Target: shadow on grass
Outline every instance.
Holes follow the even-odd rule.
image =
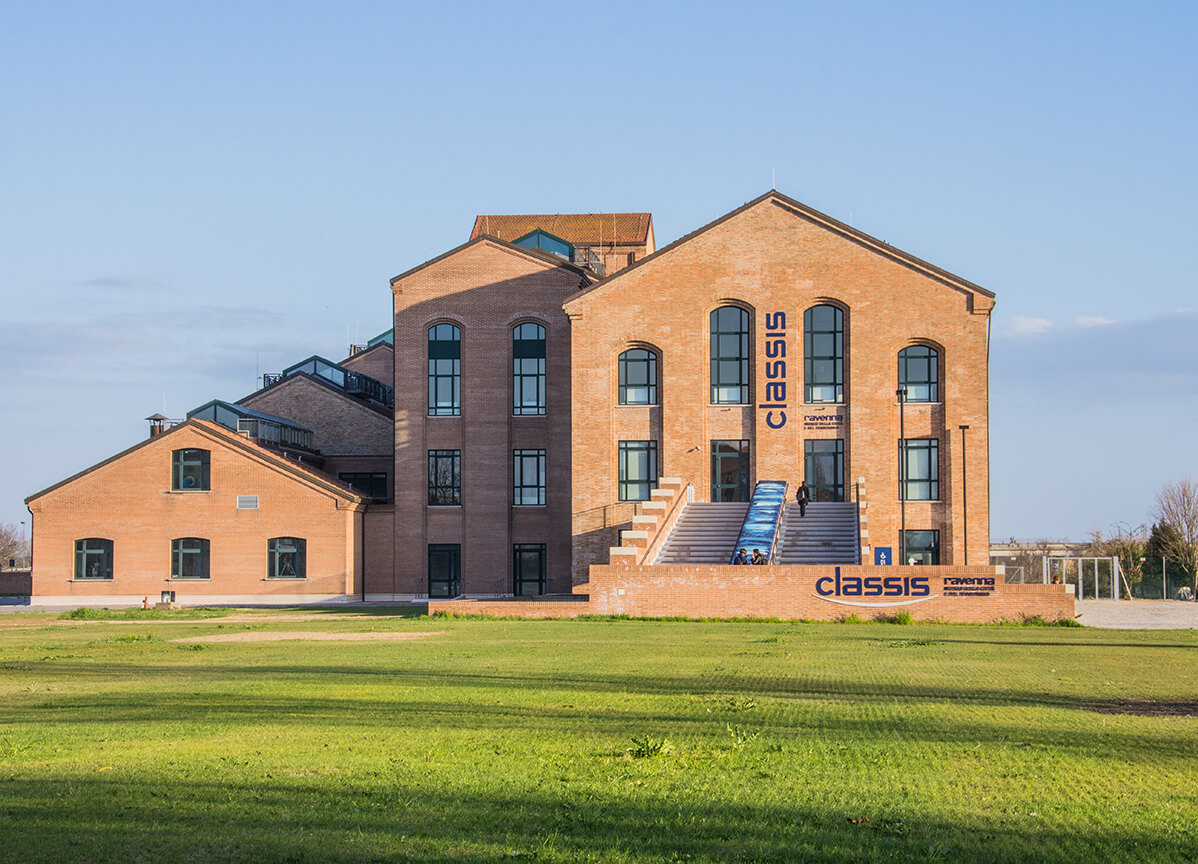
[[[333,782],[263,778],[191,782],[110,777],[76,777],[59,781],[27,780],[6,789],[5,862],[170,860],[248,862],[496,861],[518,859],[558,862],[615,861],[783,862],[904,861],[1006,861],[1081,862],[1093,860],[1182,861],[1193,851],[1193,838],[1155,813],[1137,828],[1124,819],[1088,823],[1082,832],[1062,818],[1052,821],[1027,813],[980,812],[964,805],[951,816],[927,813],[917,802],[862,801],[847,792],[842,804],[821,807],[803,802],[803,790],[796,790],[793,803],[775,806],[723,800],[718,792],[692,797],[613,789],[578,796],[570,784],[519,791],[502,788],[503,778],[485,778],[462,789],[443,788],[434,779],[337,777]]]

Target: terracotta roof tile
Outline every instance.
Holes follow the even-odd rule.
[[[474,239],[484,234],[512,242],[538,228],[576,245],[595,245],[601,243],[614,243],[622,245],[640,245],[646,242],[652,217],[650,213],[601,213],[597,214],[532,214],[510,215],[477,215],[470,238]]]

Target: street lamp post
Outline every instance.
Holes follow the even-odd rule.
[[[962,504],[963,528],[964,564],[968,566],[968,530],[967,507],[967,467],[966,432],[970,427],[966,424],[962,424],[958,427],[961,431],[962,453]]]
[[[901,511],[900,548],[899,561],[906,564],[907,560],[905,545],[905,505],[907,497],[906,479],[907,461],[907,448],[905,436],[905,399],[907,391],[905,387],[899,387],[896,391],[900,409],[900,507]]]

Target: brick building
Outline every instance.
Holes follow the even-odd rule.
[[[182,446],[165,444],[207,435],[213,453],[236,454],[244,468],[236,492],[274,501],[288,489],[312,503],[299,527],[268,529],[321,537],[320,582],[305,586],[306,594],[385,600],[566,594],[586,581],[592,565],[697,563],[700,545],[714,546],[712,562],[728,564],[729,540],[712,527],[678,551],[688,519],[718,511],[739,524],[757,481],[808,482],[814,503],[810,516],[845,513],[840,546],[788,561],[780,542],[774,565],[912,561],[934,565],[986,565],[988,533],[988,325],[994,294],[773,191],[657,251],[650,214],[479,215],[467,243],[391,279],[394,328],[338,363],[311,356],[236,403],[210,403],[191,421],[29,499],[36,520],[35,595],[133,595],[172,578],[157,551],[111,554],[133,566],[127,585],[119,563],[107,592],[76,569],[105,553],[75,546],[93,537],[127,549],[138,524],[151,524],[157,545],[210,530],[212,595],[228,565],[231,596],[279,590],[263,574],[262,530],[247,530],[216,501],[202,528],[181,527],[202,509],[163,484],[156,464]],[[127,472],[166,503],[150,511],[128,509],[87,477]],[[256,435],[258,414],[307,432],[307,449]],[[797,544],[815,529],[786,515]]]

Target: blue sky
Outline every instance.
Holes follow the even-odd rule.
[[[151,412],[177,417],[214,397],[236,399],[255,389],[256,376],[317,352],[331,358],[389,326],[388,278],[466,240],[475,213],[650,210],[661,246],[768,190],[774,177],[779,190],[998,293],[992,348],[992,537],[1071,537],[1146,521],[1161,482],[1198,472],[1198,293],[1189,252],[1198,227],[1198,174],[1195,169],[1198,8],[1189,3],[922,3],[562,4],[206,3],[0,4],[0,372],[7,418],[0,425],[0,522],[29,519],[21,499],[142,439]]]

